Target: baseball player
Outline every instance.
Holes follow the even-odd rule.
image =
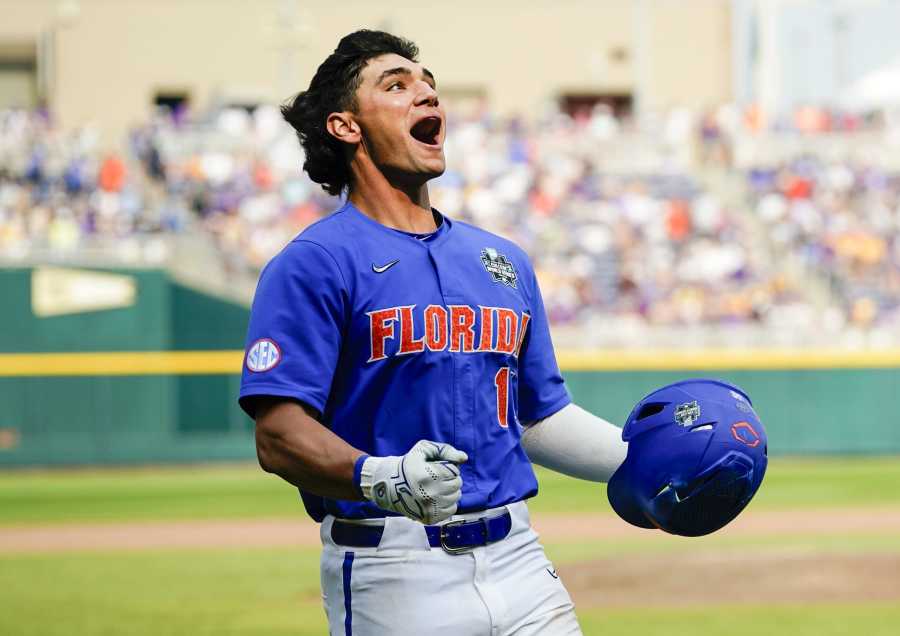
[[[509,241],[441,214],[430,206],[427,182],[444,172],[445,116],[434,75],[417,61],[418,49],[409,41],[378,31],[359,31],[346,36],[319,67],[308,88],[282,109],[305,151],[304,170],[330,194],[347,193],[344,206],[297,235],[263,270],[252,307],[240,397],[241,406],[254,418],[260,466],[298,487],[307,512],[322,525],[321,587],[331,634],[580,635],[571,599],[531,528],[525,501],[539,491],[531,462],[582,478],[605,482],[625,458],[627,447],[618,428],[572,404],[556,362],[538,284],[526,254]]]

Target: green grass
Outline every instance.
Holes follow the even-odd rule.
[[[34,471],[8,471],[0,473],[0,524],[47,522],[287,517],[304,515],[296,491],[276,477],[266,474],[253,465],[232,466],[172,467],[148,469]],[[771,463],[761,490],[752,504],[755,509],[777,509],[804,507],[900,505],[900,457],[877,458],[775,459]],[[540,495],[529,503],[532,510],[539,512],[611,512],[605,496],[604,486],[576,480],[542,469],[539,473],[541,488]]]
[[[326,633],[319,592],[317,550],[259,550],[183,552],[152,551],[137,553],[0,556],[0,633],[25,636],[112,635],[240,634],[313,636]],[[577,608],[586,636],[656,636],[741,636],[776,635],[797,636],[894,635],[900,622],[900,606],[883,604],[833,605],[723,606],[676,608]]]
[[[326,632],[318,579],[318,550],[260,550],[224,551],[218,550],[192,553],[151,551],[136,553],[3,556],[0,560],[0,633],[25,636],[146,634],[151,635],[184,634],[322,634]]]
[[[895,636],[900,630],[900,606],[888,604],[761,606],[718,606],[707,608],[634,608],[595,609],[578,611],[580,621],[585,635],[622,636],[747,636],[851,636],[862,634],[869,636]]]
[[[304,514],[297,491],[281,480],[251,465],[228,466],[162,467],[151,469],[77,470],[29,472],[7,472],[0,474],[0,524],[23,522],[105,521],[138,520],[287,517]]]

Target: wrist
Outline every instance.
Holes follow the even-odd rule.
[[[371,488],[370,483],[367,490],[364,490],[362,484],[362,475],[363,467],[366,461],[371,457],[366,454],[362,454],[355,460],[353,474],[353,484],[355,489],[359,495],[366,499],[370,499],[366,492],[370,492]]]
[[[382,466],[385,462],[392,458],[384,457],[376,457],[364,455],[360,458],[355,466],[355,475],[358,469],[359,481],[359,488],[364,498],[370,501],[376,501],[373,491],[376,482],[384,478]]]

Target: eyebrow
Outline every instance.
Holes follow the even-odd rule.
[[[375,85],[379,85],[387,78],[396,75],[412,75],[412,71],[407,67],[397,67],[385,70],[378,78]],[[428,78],[436,85],[436,80],[431,71],[426,68],[423,68],[423,75]]]

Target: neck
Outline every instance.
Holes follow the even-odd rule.
[[[350,202],[366,215],[385,226],[412,233],[427,233],[435,230],[436,226],[432,212],[426,183],[411,185],[402,184],[390,181],[381,170],[376,167],[367,156],[359,157],[362,153],[357,152],[357,156],[351,163],[353,182],[348,198]]]

